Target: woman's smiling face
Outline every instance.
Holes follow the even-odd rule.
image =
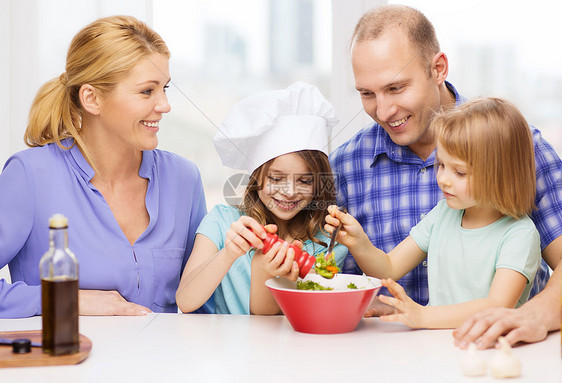
[[[105,130],[116,140],[120,141],[125,145],[134,147],[141,150],[151,150],[156,148],[158,143],[157,133],[159,129],[159,123],[163,115],[171,110],[166,94],[166,89],[170,80],[168,65],[168,58],[158,53],[154,53],[138,63],[117,85],[109,94],[101,98],[100,120],[102,121],[100,128]]]
[[[258,196],[265,206],[281,221],[288,221],[294,217],[314,199],[314,177],[304,159],[296,153],[289,153],[277,157],[271,164],[267,172],[262,189],[258,191]]]

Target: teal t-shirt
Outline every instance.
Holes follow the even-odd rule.
[[[251,277],[251,260],[254,252],[251,250],[244,255],[238,258],[233,264],[217,288],[214,293],[215,309],[215,313],[220,314],[249,314],[250,289]],[[210,239],[216,246],[218,250],[224,249],[226,234],[232,223],[236,221],[243,215],[241,211],[234,207],[223,205],[217,205],[203,218],[196,233],[204,235]],[[325,247],[308,240],[303,245],[303,249],[309,253],[315,256],[320,253],[326,251]],[[337,264],[341,268],[348,251],[345,246],[337,244],[334,249]],[[329,243],[329,238],[320,232],[316,237],[325,243]]]
[[[445,200],[441,200],[434,209],[411,230],[410,234],[419,247],[427,254],[429,297],[429,305],[436,306],[454,304],[487,297],[496,269],[503,268],[515,270],[527,278],[527,284],[517,304],[519,306],[528,300],[530,289],[541,260],[540,237],[532,220],[526,216],[518,220],[505,216],[485,227],[474,229],[467,229],[460,227],[464,210],[456,210],[449,207]]]

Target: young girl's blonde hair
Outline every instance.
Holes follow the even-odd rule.
[[[82,85],[87,84],[91,85],[103,95],[111,91],[120,80],[142,59],[154,53],[159,53],[169,58],[170,54],[166,44],[159,35],[143,22],[129,16],[114,16],[96,20],[81,30],[73,39],[68,50],[66,62],[66,71],[58,77],[49,81],[40,88],[32,104],[27,128],[24,137],[25,143],[32,148],[55,142],[62,148],[61,140],[72,136],[79,146],[85,150],[85,146],[79,135],[81,124],[82,109],[79,98],[79,91]]]
[[[314,195],[309,205],[292,218],[289,226],[291,233],[277,232],[282,239],[286,234],[290,234],[294,239],[302,241],[310,240],[325,247],[328,245],[316,238],[319,231],[324,232],[323,227],[328,205],[336,204],[335,183],[328,157],[324,152],[313,150],[303,150],[295,152],[306,162],[313,179]],[[253,172],[245,192],[242,204],[239,208],[247,215],[255,219],[262,225],[275,223],[273,214],[260,199],[258,193],[264,186],[268,171],[275,158],[262,165]]]
[[[431,124],[436,133],[439,142],[448,153],[467,163],[470,180],[469,185],[471,194],[478,203],[494,208],[503,214],[516,218],[530,213],[535,207],[536,180],[534,150],[532,136],[529,126],[520,112],[511,102],[498,98],[480,98],[468,102],[454,109],[438,114]]]

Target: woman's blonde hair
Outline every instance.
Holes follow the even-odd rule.
[[[432,127],[436,132],[439,142],[448,153],[467,163],[470,180],[469,186],[472,197],[481,204],[494,208],[503,214],[516,218],[530,213],[535,207],[536,182],[534,149],[531,131],[524,117],[512,103],[498,98],[480,98],[468,102],[454,109],[438,114],[432,122]]]
[[[328,157],[324,152],[313,150],[304,150],[295,152],[306,162],[310,172],[313,176],[314,194],[312,202],[290,220],[290,233],[278,232],[277,234],[282,238],[288,233],[295,239],[302,241],[310,240],[325,247],[328,245],[315,237],[319,231],[325,233],[323,227],[328,205],[336,204],[335,183]],[[255,219],[262,225],[275,223],[273,214],[259,198],[258,191],[264,187],[269,168],[275,159],[272,159],[262,165],[253,172],[245,192],[242,204],[239,208],[247,215]]]
[[[32,148],[55,142],[62,148],[61,140],[72,136],[79,146],[85,149],[84,144],[79,135],[82,117],[82,110],[78,92],[83,84],[90,84],[103,95],[111,91],[120,80],[142,59],[154,53],[158,53],[170,57],[169,51],[165,43],[159,35],[143,22],[131,16],[114,16],[96,20],[82,29],[73,39],[68,50],[66,62],[66,71],[58,77],[49,81],[40,88],[32,104],[27,128],[24,137],[25,143]]]

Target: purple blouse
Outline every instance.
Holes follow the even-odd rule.
[[[90,182],[95,173],[76,146],[69,150],[63,150],[55,144],[24,150],[9,158],[0,177],[0,268],[8,264],[13,284],[0,279],[0,318],[26,317],[41,314],[39,260],[48,248],[48,218],[55,213],[63,213],[69,220],[69,247],[77,257],[79,264],[79,284],[81,289],[116,290],[128,301],[142,305],[156,312],[177,312],[175,294],[182,272],[193,246],[196,230],[206,211],[206,206],[200,173],[194,163],[177,155],[162,150],[144,151],[139,176],[148,179],[146,206],[150,219],[149,226],[131,247],[103,196]],[[62,143],[68,147],[73,140],[67,139]]]

